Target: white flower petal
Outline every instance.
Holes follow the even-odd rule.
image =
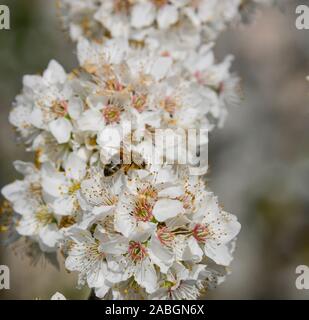
[[[150,74],[158,81],[164,78],[168,73],[171,67],[173,62],[172,58],[168,57],[159,57],[154,63],[152,66]]]
[[[54,201],[53,205],[54,213],[61,216],[65,216],[72,215],[74,207],[74,201],[75,201],[74,197],[67,195],[69,196],[64,196],[63,198],[59,198]]]
[[[178,18],[178,12],[177,8],[173,5],[166,5],[159,9],[157,20],[158,24],[160,29],[166,29],[172,25],[173,24],[177,22]]]
[[[47,69],[44,71],[43,76],[44,80],[51,84],[58,83],[64,83],[67,77],[66,73],[64,69],[57,61],[53,60],[51,60],[49,64]]]
[[[59,241],[62,237],[60,234],[56,224],[49,224],[40,230],[39,235],[40,242],[39,243],[42,250],[46,252],[50,252],[54,251],[57,247]]]
[[[137,265],[136,266],[135,274],[134,274],[136,282],[142,287],[144,287],[147,292],[147,293],[151,293],[155,292],[158,287],[157,279],[157,275],[156,271],[154,267],[149,261],[147,258]]]
[[[68,156],[68,157],[64,165],[67,177],[73,179],[77,181],[80,181],[84,176],[86,172],[86,162],[83,160],[73,152]]]
[[[201,261],[203,256],[203,251],[200,247],[196,240],[192,237],[191,237],[187,240],[187,244],[185,248],[184,249],[182,257],[183,261],[191,261],[195,263],[197,263]]]
[[[183,213],[185,211],[181,202],[177,200],[166,199],[162,199],[157,201],[153,209],[153,214],[156,219],[160,222],[162,222],[168,219],[175,217],[179,214]]]
[[[64,118],[59,118],[49,123],[49,128],[54,137],[56,138],[57,142],[61,144],[64,143],[68,142],[70,140],[72,129],[72,125],[70,121],[68,119]]]
[[[141,28],[149,26],[152,24],[155,18],[156,13],[156,9],[155,5],[150,2],[146,2],[138,4],[137,4],[132,8],[131,15],[131,25],[135,28]]]
[[[232,255],[229,250],[227,245],[222,245],[218,246],[216,243],[209,241],[210,242],[206,242],[204,249],[205,253],[205,255],[212,259],[215,263],[225,266],[229,266],[231,262],[233,259]]]
[[[67,300],[64,295],[58,292],[56,292],[51,298],[51,300]]]
[[[172,265],[174,261],[174,256],[170,249],[167,249],[169,248],[163,246],[156,236],[153,236],[150,241],[148,249],[148,252],[149,256],[153,262],[154,263],[159,266],[162,273],[167,273],[168,270]]]

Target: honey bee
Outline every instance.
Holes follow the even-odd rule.
[[[121,147],[120,154],[114,157],[114,161],[113,158],[110,163],[106,164],[103,169],[104,171],[104,176],[109,177],[114,175],[121,170],[127,175],[130,170],[146,169],[146,164],[142,157],[139,157],[135,154],[131,159],[131,163],[127,164],[128,163],[124,163],[125,156],[129,153],[122,148]]]

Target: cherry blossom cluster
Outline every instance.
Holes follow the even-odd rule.
[[[36,244],[43,253],[61,252],[64,256],[66,270],[78,272],[78,285],[90,287],[99,299],[196,299],[224,280],[233,257],[236,237],[240,230],[240,225],[235,216],[223,210],[214,194],[206,188],[204,175],[192,175],[196,155],[208,147],[208,132],[223,125],[229,105],[238,105],[240,97],[239,79],[230,72],[232,57],[228,55],[221,63],[215,59],[212,42],[225,27],[240,17],[243,7],[262,1],[170,0],[63,0],[60,4],[63,19],[77,45],[78,67],[68,74],[58,62],[52,60],[42,75],[24,75],[22,92],[16,97],[9,119],[16,131],[18,139],[35,157],[34,163],[14,162],[15,168],[23,177],[4,187],[1,192],[7,201],[0,214],[11,215],[10,223],[3,224],[1,230],[14,229],[17,236],[26,238]],[[199,133],[197,145],[191,142],[189,133],[194,130]]]
[[[86,37],[93,40],[101,40],[105,38],[114,38],[123,37],[131,41],[161,48],[170,47],[175,54],[179,49],[184,52],[188,49],[197,48],[200,44],[213,40],[228,26],[240,20],[243,14],[259,4],[271,4],[275,0],[159,0],[59,0],[60,15],[65,27],[69,30],[70,37],[76,42],[81,37]]]

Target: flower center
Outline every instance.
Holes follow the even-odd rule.
[[[58,117],[64,117],[67,113],[68,109],[68,105],[67,101],[63,101],[65,100],[61,101],[54,101],[51,108],[53,113]]]
[[[157,236],[160,242],[164,245],[171,247],[175,238],[175,236],[168,228],[164,226],[164,227],[159,228],[157,231]]]
[[[204,225],[200,224],[196,224],[193,230],[192,229],[192,234],[195,239],[199,242],[205,243],[209,232],[208,228]]]
[[[152,206],[143,199],[140,199],[136,201],[136,203],[134,211],[134,215],[137,220],[140,221],[146,222],[152,220],[153,217],[152,212]]]
[[[45,225],[49,224],[53,222],[53,216],[48,210],[46,207],[42,207],[36,212],[35,216],[37,221],[42,224]]]
[[[71,195],[75,194],[81,187],[81,183],[79,182],[74,182],[69,188],[68,193]]]
[[[129,255],[133,261],[133,262],[137,262],[141,261],[147,256],[146,247],[143,245],[141,243],[132,241],[130,243],[128,251]]]
[[[121,111],[120,110],[117,106],[113,106],[112,105],[105,107],[103,111],[103,115],[105,120],[107,124],[118,123],[120,120]]]
[[[132,98],[132,102],[133,106],[137,111],[141,113],[145,110],[147,101],[147,96],[145,95],[133,95]]]
[[[152,200],[156,200],[158,195],[158,193],[156,189],[152,186],[148,186],[138,192],[141,199]]]
[[[110,79],[105,82],[105,88],[110,91],[116,91],[118,92],[123,90],[124,88],[124,86],[116,79]]]
[[[71,226],[75,224],[76,222],[75,218],[72,216],[63,216],[60,221],[59,225],[59,229],[64,228],[70,227]]]

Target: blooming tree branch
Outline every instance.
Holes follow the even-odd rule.
[[[16,98],[10,117],[10,121],[27,150],[36,154],[36,163],[14,162],[14,167],[24,177],[4,187],[1,192],[7,200],[3,213],[12,219],[1,226],[5,232],[13,227],[16,235],[26,237],[37,244],[42,252],[50,253],[60,250],[64,254],[66,270],[78,272],[78,285],[91,287],[99,299],[194,299],[223,281],[233,257],[236,237],[240,230],[240,225],[235,216],[223,210],[214,194],[206,188],[203,176],[191,175],[192,160],[197,151],[191,144],[183,146],[181,136],[188,140],[190,128],[201,132],[197,150],[202,150],[208,143],[207,133],[223,125],[229,105],[239,105],[240,93],[238,77],[229,72],[233,57],[227,56],[221,63],[216,60],[212,49],[216,38],[226,27],[240,18],[244,9],[263,1],[219,0],[100,0],[61,0],[60,6],[62,18],[73,40],[77,42],[77,53],[80,66],[68,74],[58,62],[52,60],[42,75],[28,75],[23,77],[23,90]],[[159,129],[165,139],[172,135],[174,139],[162,146],[155,136]],[[56,294],[55,299],[64,298]]]

